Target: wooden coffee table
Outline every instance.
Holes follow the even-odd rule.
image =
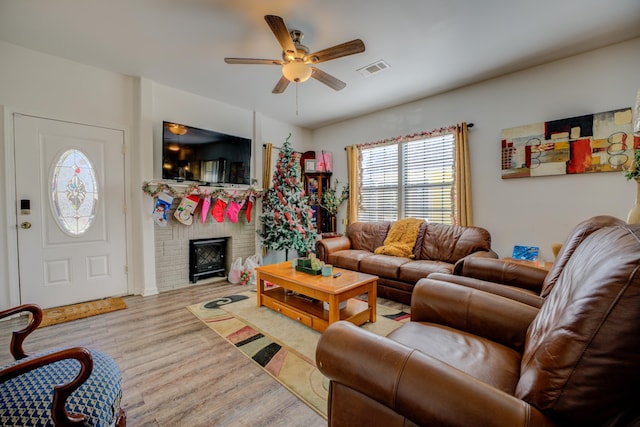
[[[376,293],[378,276],[337,268],[333,268],[333,274],[342,273],[339,277],[315,275],[297,271],[290,261],[281,263],[262,266],[256,268],[257,280],[257,306],[265,306],[302,323],[322,333],[330,324],[340,320],[347,320],[359,326],[367,321],[376,322]],[[353,298],[366,293],[368,301],[362,301]],[[340,303],[346,301],[346,306],[340,310]],[[265,282],[270,282],[275,287],[267,287]],[[323,302],[329,303],[326,311]]]

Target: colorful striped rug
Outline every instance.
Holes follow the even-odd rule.
[[[199,319],[255,362],[284,386],[323,417],[327,417],[328,380],[317,370],[315,362],[315,350],[320,333],[265,307],[256,307],[255,292],[246,292],[186,307]],[[378,304],[377,309],[378,314],[376,323],[366,323],[361,327],[380,335],[385,335],[398,327],[410,317],[406,313]]]

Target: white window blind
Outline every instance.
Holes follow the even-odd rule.
[[[422,218],[434,222],[449,224],[454,224],[454,137],[452,133],[389,145],[362,149],[361,162],[362,177],[361,186],[361,203],[358,220],[365,222],[388,220],[410,217]]]
[[[398,145],[386,145],[367,149],[363,149],[361,153],[361,204],[358,216],[359,221],[368,222],[392,220],[396,220],[398,213],[398,185],[399,181],[398,170]]]

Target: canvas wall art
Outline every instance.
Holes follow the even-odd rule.
[[[636,136],[634,141],[632,108],[616,110],[510,128],[502,131],[501,149],[502,179],[542,176],[620,171],[632,166],[635,148],[640,148],[640,136]]]

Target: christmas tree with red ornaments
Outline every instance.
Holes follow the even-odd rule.
[[[316,229],[312,221],[313,212],[308,203],[308,199],[304,192],[301,178],[300,153],[294,152],[289,143],[290,134],[281,148],[273,177],[273,183],[272,188],[268,189],[263,199],[263,208],[260,217],[262,228],[258,233],[267,249],[276,251],[292,249],[298,251],[299,256],[305,256],[314,248],[317,235]]]

